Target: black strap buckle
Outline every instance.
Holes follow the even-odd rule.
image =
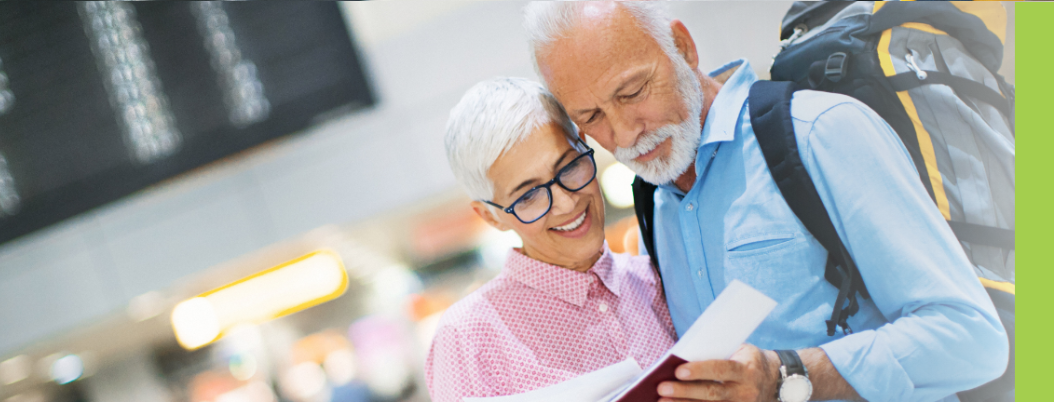
[[[841,80],[846,74],[848,63],[848,57],[846,53],[842,52],[837,52],[832,54],[827,58],[824,69],[824,75],[827,80],[835,83]]]

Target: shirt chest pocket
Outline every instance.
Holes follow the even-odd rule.
[[[728,243],[724,261],[724,279],[727,284],[735,279],[739,280],[778,300],[785,296],[793,293],[801,286],[810,284],[822,279],[824,265],[826,258],[826,252],[812,237],[802,233],[772,232],[743,238],[737,241]]]
[[[777,192],[766,197],[742,198],[731,205],[725,217],[725,228],[726,238],[723,262],[725,283],[737,279],[775,298],[792,293],[804,286],[823,280],[826,251],[804,228]],[[741,202],[747,200],[756,200],[762,198],[760,202]]]

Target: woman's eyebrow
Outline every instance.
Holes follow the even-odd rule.
[[[506,195],[511,196],[519,191],[524,188],[538,182],[540,180],[536,179],[528,179],[523,182],[513,189]]]
[[[539,182],[539,179],[534,178],[526,180],[521,183],[506,195],[511,196],[526,187]],[[576,151],[574,148],[570,148],[562,154],[560,158],[556,161],[553,168],[554,172],[559,170],[560,166],[565,159],[570,155]]]
[[[560,167],[560,166],[565,159],[571,154],[576,151],[574,148],[570,148],[562,154],[560,158],[554,163],[553,168],[554,172],[555,172],[559,171]]]

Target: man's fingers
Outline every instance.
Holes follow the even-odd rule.
[[[689,382],[668,381],[660,383],[657,390],[660,396],[669,399],[684,399],[708,401],[715,401],[730,400],[730,392],[727,386],[722,384],[706,381]]]
[[[741,362],[726,360],[706,360],[708,361],[688,362],[681,365],[675,370],[675,375],[679,380],[686,381],[742,381],[744,366]]]

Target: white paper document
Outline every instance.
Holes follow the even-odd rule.
[[[625,386],[625,384],[640,374],[642,370],[639,365],[632,357],[623,361],[560,383],[544,388],[516,395],[482,398],[464,398],[463,402],[530,402],[553,401],[576,402],[596,402]]]
[[[775,301],[749,286],[734,279],[706,310],[697,319],[665,356],[661,358],[618,393],[600,401],[633,402],[653,402],[659,399],[656,390],[659,383],[675,379],[674,374],[676,367],[685,362],[724,359],[730,358],[777,305]]]
[[[669,352],[688,361],[699,361],[717,359],[728,359],[746,340],[776,306],[776,302],[759,291],[737,280],[733,280],[700,316],[671,349]]]
[[[698,361],[720,359],[728,359],[747,339],[777,305],[775,301],[740,281],[734,280],[697,319],[670,351],[646,370],[641,370],[635,361],[630,359],[549,387],[517,395],[486,398],[465,398],[464,402],[535,402],[559,400],[564,401],[599,402],[613,401],[624,402],[653,401],[658,399],[655,388],[659,382],[673,378],[673,370],[684,361]]]

